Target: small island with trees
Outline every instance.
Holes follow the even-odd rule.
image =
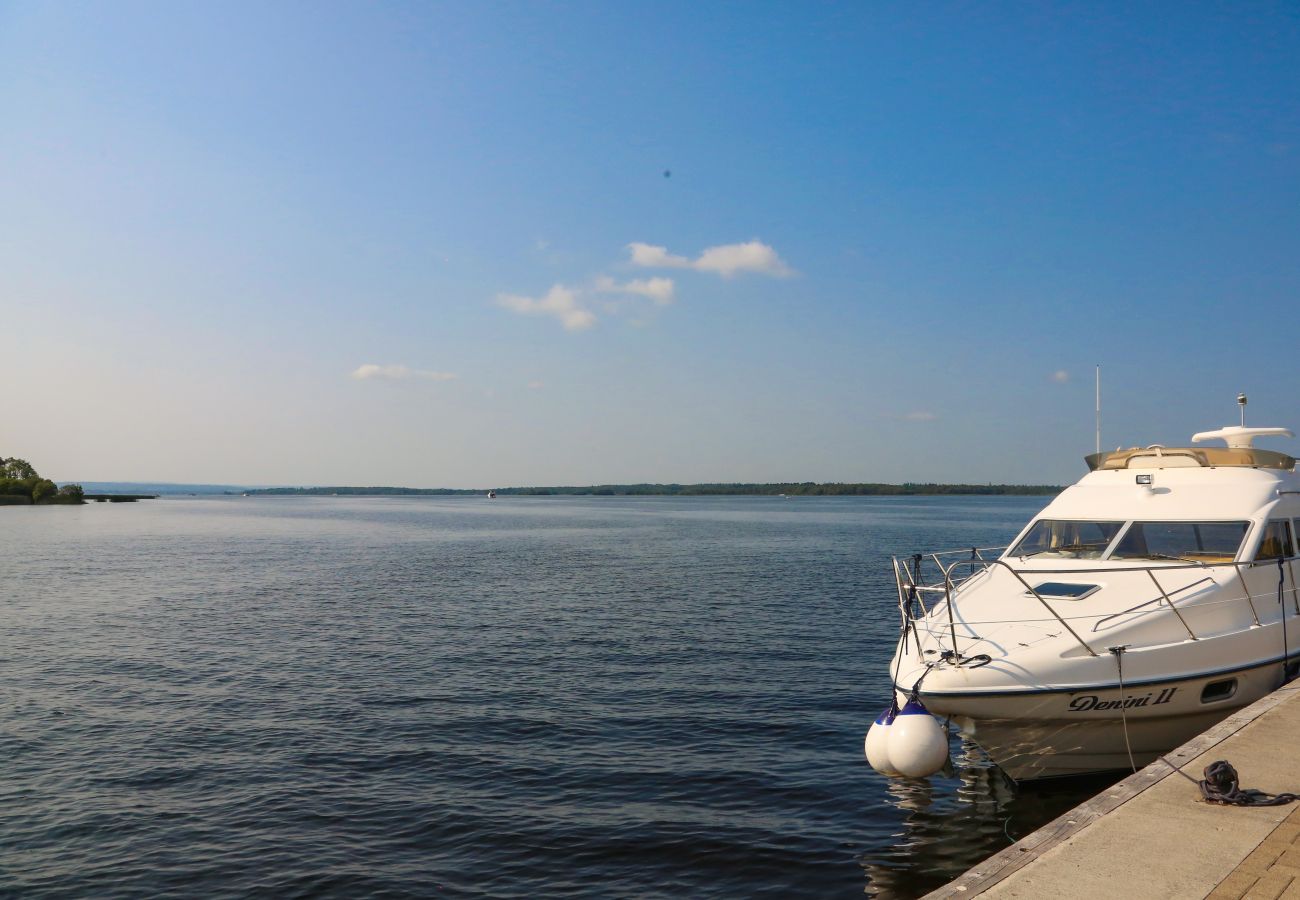
[[[60,487],[51,480],[41,477],[30,463],[23,459],[0,457],[0,505],[67,504],[80,504],[86,502],[81,485],[69,484]]]

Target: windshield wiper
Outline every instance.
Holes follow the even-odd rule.
[[[1144,558],[1156,560],[1168,560],[1183,561],[1203,564],[1201,561],[1194,558],[1154,552],[1149,552],[1137,558]]]

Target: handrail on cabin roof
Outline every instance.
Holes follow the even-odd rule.
[[[1296,459],[1281,452],[1252,448],[1214,447],[1205,448],[1152,446],[1147,448],[1134,448],[1090,454],[1084,458],[1091,471],[1137,468],[1163,468],[1159,461],[1168,457],[1181,460],[1192,459],[1199,467],[1244,467],[1286,470],[1295,470]],[[1137,466],[1131,465],[1135,459],[1139,461]]]

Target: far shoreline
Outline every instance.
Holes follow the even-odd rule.
[[[1064,487],[1053,485],[960,484],[923,483],[884,484],[877,483],[760,483],[650,484],[485,488],[477,489],[329,486],[253,488],[225,491],[227,495],[258,496],[340,496],[363,497],[405,496],[514,496],[836,496],[1054,496],[1062,491]]]

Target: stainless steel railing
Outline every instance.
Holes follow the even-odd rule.
[[[940,601],[947,610],[947,627],[954,654],[960,659],[953,599],[957,590],[1000,566],[1010,573],[1051,617],[1067,630],[1080,646],[1091,656],[1100,656],[1054,607],[1022,575],[1081,575],[1080,569],[1018,569],[999,557],[1006,548],[971,548],[966,550],[951,551],[892,558],[904,638],[910,628],[920,650],[920,637],[915,622],[930,617],[940,609]],[[1094,616],[1080,617],[1094,620],[1093,633],[1119,617],[1135,613],[1152,606],[1172,612],[1190,640],[1201,640],[1179,608],[1176,597],[1206,582],[1217,583],[1212,571],[1231,568],[1242,588],[1244,595],[1229,600],[1246,600],[1254,627],[1262,625],[1255,597],[1282,598],[1288,576],[1294,613],[1300,617],[1300,588],[1297,584],[1292,559],[1244,562],[1240,561],[1111,566],[1086,569],[1088,575],[1146,572],[1159,595],[1130,608],[1098,618]],[[1246,571],[1273,566],[1279,567],[1279,585],[1264,592],[1252,592],[1246,578]],[[1187,570],[1205,571],[1205,577],[1171,590],[1156,575]],[[922,562],[927,559],[931,560],[940,577],[931,581],[922,580]]]

